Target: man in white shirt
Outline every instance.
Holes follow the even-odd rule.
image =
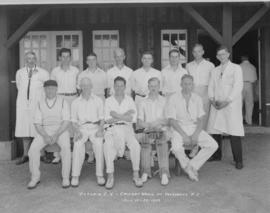
[[[170,124],[173,128],[172,139],[172,151],[176,157],[179,161],[181,166],[188,175],[190,179],[194,181],[198,181],[198,171],[205,162],[211,157],[213,153],[217,150],[218,146],[214,139],[209,135],[202,129],[203,119],[204,113],[202,100],[200,96],[192,92],[194,87],[193,78],[191,75],[184,75],[181,82],[182,90],[178,93],[171,96],[168,106],[169,106],[167,114]],[[201,148],[199,152],[191,159],[188,158],[185,153],[185,145],[197,145]]]
[[[243,119],[242,112],[242,101],[243,79],[242,71],[241,67],[237,64],[232,63],[229,58],[230,54],[227,47],[221,46],[217,51],[217,59],[220,61],[220,65],[215,68],[212,72],[209,84],[208,93],[211,105],[209,118],[207,130],[208,133],[213,135],[213,136],[218,143],[219,147],[215,154],[213,155],[212,160],[222,160],[222,134],[230,135],[231,146],[236,169],[243,169],[242,152],[242,144],[241,139],[244,135]]]
[[[115,63],[114,67],[113,67],[107,71],[108,87],[107,96],[114,94],[114,79],[119,76],[123,77],[126,81],[127,83],[125,92],[127,95],[131,95],[131,88],[130,81],[130,77],[133,71],[133,70],[128,67],[124,64],[124,61],[126,57],[124,50],[120,48],[116,48],[114,51],[114,57]]]
[[[204,49],[202,45],[200,44],[196,44],[193,48],[192,54],[193,53],[194,60],[186,65],[186,68],[189,74],[193,76],[194,80],[194,92],[199,95],[202,99],[203,100],[204,110],[206,114],[204,117],[203,125],[203,129],[206,130],[209,115],[210,107],[210,102],[208,96],[208,86],[212,70],[215,68],[214,64],[210,62],[203,58],[204,53]]]
[[[116,156],[122,157],[124,153],[126,145],[130,151],[130,155],[133,171],[133,181],[137,187],[142,187],[143,183],[139,176],[140,154],[140,145],[136,139],[132,124],[136,122],[137,116],[137,112],[135,104],[132,98],[125,94],[126,82],[125,78],[119,77],[114,78],[114,95],[106,99],[105,104],[105,120],[107,124],[105,128],[105,134],[104,153],[106,165],[106,171],[108,175],[106,185],[105,187],[108,189],[112,189],[114,185],[114,160],[118,157]]]
[[[149,92],[148,87],[148,80],[153,77],[157,77],[160,81],[162,81],[161,76],[161,71],[157,70],[152,67],[153,59],[153,55],[151,52],[147,51],[142,54],[141,63],[142,61],[142,67],[134,71],[131,76],[131,87],[135,94],[135,101],[137,106],[138,106],[140,101],[145,97],[147,96]]]
[[[62,160],[62,187],[66,188],[70,186],[70,179],[71,157],[70,142],[69,133],[67,129],[70,123],[70,111],[68,103],[61,97],[56,96],[57,90],[57,82],[53,80],[49,80],[44,83],[44,86],[46,97],[42,99],[38,102],[35,117],[35,126],[38,134],[34,139],[29,150],[29,167],[31,174],[31,180],[28,185],[28,189],[32,189],[36,187],[40,181],[40,151],[47,145],[58,144],[61,150],[60,153]]]
[[[49,73],[45,70],[41,68],[36,65],[37,60],[35,52],[27,52],[25,55],[25,67],[19,69],[16,73],[16,85],[18,92],[16,103],[16,118],[15,137],[22,138],[23,144],[23,156],[15,163],[18,165],[22,164],[28,161],[28,157],[27,154],[33,137],[35,137],[36,133],[34,125],[34,116],[36,108],[37,103],[40,99],[44,98],[44,94],[43,83],[49,79]]]
[[[78,79],[78,86],[79,88],[79,83],[81,79],[86,77],[90,79],[91,79],[93,87],[92,90],[93,94],[97,95],[99,97],[103,100],[105,100],[105,91],[107,87],[107,77],[105,72],[97,66],[97,55],[94,53],[90,53],[87,57],[86,64],[87,62],[88,68],[79,74]]]
[[[72,159],[73,159],[72,166],[72,176],[71,185],[76,188],[79,184],[79,178],[85,157],[85,144],[89,139],[92,144],[96,160],[96,171],[97,183],[101,186],[105,184],[105,180],[103,176],[104,161],[103,148],[103,136],[104,114],[104,105],[102,99],[92,93],[92,83],[90,79],[85,77],[81,79],[80,83],[80,87],[82,91],[81,95],[73,101],[71,108],[71,118],[72,124],[74,128],[74,145]]]
[[[249,60],[248,56],[242,56],[241,59],[242,63],[240,65],[242,69],[243,75],[243,79],[244,83],[243,88],[243,97],[245,109],[245,120],[248,125],[252,125],[252,118],[254,103],[254,84],[257,80],[257,75],[255,66],[250,63]]]
[[[157,78],[150,78],[148,82],[149,94],[145,99],[141,101],[138,111],[138,124],[139,128],[143,128],[144,130],[141,140],[139,139],[141,143],[142,150],[141,151],[142,179],[143,183],[147,181],[148,177],[152,177],[151,170],[151,161],[152,145],[154,144],[156,148],[158,160],[159,168],[159,172],[161,179],[161,184],[166,186],[169,182],[170,173],[169,172],[169,167],[168,140],[167,130],[168,120],[165,116],[165,107],[167,102],[165,98],[159,94],[160,86],[160,80]]]
[[[164,68],[161,72],[162,78],[162,93],[167,97],[168,97],[173,94],[180,91],[181,89],[181,79],[183,75],[188,73],[186,69],[183,68],[180,62],[180,54],[179,50],[175,49],[173,49],[169,51],[169,60],[170,64]]]
[[[74,66],[71,65],[71,50],[66,48],[62,48],[59,53],[60,65],[54,68],[51,73],[51,79],[56,81],[58,84],[58,95],[62,96],[69,104],[71,106],[72,101],[77,97],[77,79],[79,72],[78,68]],[[60,159],[59,153],[55,151],[57,151],[57,147],[55,147],[50,150],[54,152],[55,159],[51,162],[53,163],[59,163]],[[70,136],[71,137],[73,137],[73,131],[71,127],[69,128]]]

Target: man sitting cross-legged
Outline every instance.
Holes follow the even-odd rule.
[[[194,85],[192,76],[187,74],[182,77],[181,83],[182,89],[179,93],[172,95],[169,101],[168,112],[169,123],[173,127],[172,140],[172,150],[174,154],[179,161],[181,166],[188,175],[191,180],[198,181],[198,171],[201,167],[212,155],[216,150],[218,146],[216,142],[212,137],[202,130],[203,124],[203,119],[204,113],[202,100],[199,96],[192,92]],[[197,145],[201,148],[199,152],[190,160],[186,155],[184,146],[188,144],[192,144]]]

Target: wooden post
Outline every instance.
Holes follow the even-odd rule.
[[[262,59],[262,71],[261,76],[262,90],[262,125],[265,126],[270,126],[270,83],[269,85],[270,77],[270,28],[268,27],[263,29],[262,30],[262,47],[261,51]]]
[[[6,43],[8,34],[8,15],[7,8],[1,5],[0,10],[0,30],[1,28],[0,35],[0,77],[0,112],[1,110],[0,117],[0,159],[11,159],[11,129],[10,108],[10,82],[8,66],[8,56],[9,52],[7,48],[3,45]]]
[[[228,47],[231,54],[231,59],[232,57],[232,10],[231,5],[227,4],[223,4],[222,22],[222,27],[223,41],[223,45],[227,46]]]

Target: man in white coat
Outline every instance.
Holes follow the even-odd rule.
[[[204,53],[204,49],[202,45],[201,44],[197,44],[193,47],[193,51],[192,51],[194,59],[193,61],[188,63],[186,67],[187,70],[189,74],[193,76],[194,80],[194,92],[199,95],[202,99],[203,100],[204,110],[206,114],[204,117],[203,124],[203,129],[206,130],[207,126],[210,108],[210,102],[208,96],[208,86],[212,70],[215,68],[214,64],[208,61],[203,58]]]
[[[213,70],[209,84],[208,93],[211,104],[211,108],[209,118],[208,128],[208,132],[213,135],[217,142],[218,142],[219,148],[213,157],[213,160],[221,160],[222,154],[221,147],[222,149],[222,134],[226,134],[230,136],[230,139],[233,157],[235,162],[235,166],[238,170],[243,168],[242,156],[242,152],[241,137],[244,136],[243,120],[242,115],[242,99],[243,79],[242,70],[240,66],[233,63],[229,60],[230,54],[226,47],[222,46],[217,51],[217,58],[222,63]]]
[[[17,165],[22,164],[28,161],[27,155],[32,138],[36,135],[34,124],[34,115],[37,104],[38,101],[44,97],[43,83],[49,79],[49,73],[45,70],[37,66],[36,63],[37,60],[34,52],[27,52],[25,55],[25,61],[26,65],[22,68],[17,71],[16,76],[16,84],[18,92],[16,103],[16,119],[15,136],[23,139],[23,157],[16,162]]]

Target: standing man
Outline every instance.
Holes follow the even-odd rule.
[[[86,77],[90,79],[91,79],[92,84],[93,88],[92,89],[92,93],[99,97],[103,100],[105,101],[105,91],[107,87],[107,77],[105,72],[97,66],[97,55],[94,53],[90,53],[87,57],[86,64],[87,62],[88,68],[79,74],[78,79],[78,86],[81,79]]]
[[[204,49],[202,45],[201,44],[197,44],[193,47],[193,51],[192,51],[194,59],[193,61],[187,64],[186,68],[189,74],[193,76],[194,80],[194,92],[199,95],[202,99],[203,100],[204,110],[206,114],[204,117],[203,125],[203,129],[206,130],[207,126],[210,108],[210,102],[208,96],[208,86],[212,70],[215,68],[214,64],[210,62],[203,58],[204,53]]]
[[[51,79],[56,81],[58,84],[58,95],[62,96],[69,104],[71,106],[72,101],[77,97],[77,79],[79,72],[78,68],[74,66],[71,65],[71,50],[66,48],[62,48],[59,53],[60,65],[54,68],[51,73]],[[52,163],[58,163],[60,160],[60,156],[58,152],[56,152],[57,148],[53,148],[55,157]],[[73,132],[71,126],[69,129],[70,133],[70,137],[73,137]]]
[[[65,188],[69,187],[70,183],[69,178],[70,177],[71,159],[70,140],[68,131],[67,130],[69,125],[70,119],[70,111],[68,103],[62,98],[57,96],[57,82],[53,80],[49,80],[44,83],[44,86],[46,97],[41,99],[37,105],[37,108],[35,116],[35,126],[38,134],[33,141],[30,148],[29,153],[29,166],[31,174],[31,180],[28,185],[28,189],[34,189],[40,181],[40,152],[45,146],[57,143],[60,147],[61,150],[60,153],[62,160],[62,187]]]
[[[241,59],[242,63],[240,65],[242,69],[243,75],[243,79],[244,83],[243,88],[243,97],[245,109],[245,120],[248,125],[252,125],[252,118],[254,103],[254,83],[255,83],[257,79],[257,75],[255,66],[250,63],[249,60],[248,56],[242,56]]]
[[[217,144],[213,138],[209,135],[202,129],[203,125],[203,117],[205,114],[203,108],[202,98],[195,93],[193,93],[194,82],[193,84],[193,77],[190,75],[183,75],[181,82],[182,89],[179,93],[173,94],[169,100],[168,109],[168,116],[170,125],[173,127],[172,140],[172,151],[177,159],[179,160],[181,166],[188,175],[190,179],[194,181],[198,181],[198,171],[201,167],[212,155],[217,149]],[[198,145],[201,149],[191,160],[186,156],[184,147],[192,145],[194,146]]]
[[[44,97],[43,83],[49,79],[49,73],[45,70],[36,66],[37,59],[35,52],[27,52],[25,55],[25,67],[20,69],[16,73],[16,84],[18,92],[16,103],[16,120],[15,137],[22,138],[23,144],[23,157],[16,162],[17,166],[28,161],[28,157],[27,155],[32,139],[36,134],[34,123],[34,115],[38,101]]]
[[[240,66],[233,63],[229,60],[230,54],[227,47],[221,46],[217,51],[217,58],[220,62],[220,65],[213,70],[209,84],[208,93],[211,104],[208,127],[208,132],[215,138],[218,143],[219,147],[217,151],[212,158],[214,160],[221,160],[222,156],[222,134],[226,134],[230,136],[231,146],[236,169],[243,169],[241,137],[244,136],[243,120],[242,115],[242,97],[243,81],[242,70]]]
[[[161,82],[161,71],[157,70],[152,67],[153,59],[153,55],[151,52],[147,51],[142,54],[141,63],[142,61],[142,67],[134,71],[131,76],[131,85],[132,89],[135,93],[135,101],[137,106],[138,106],[141,100],[148,95],[149,92],[148,87],[148,80],[153,77],[157,77]]]
[[[148,178],[152,176],[151,171],[151,160],[152,144],[156,144],[155,145],[157,152],[159,168],[159,172],[161,179],[161,184],[166,186],[169,182],[170,173],[169,172],[169,165],[168,142],[167,144],[168,138],[166,134],[167,130],[166,125],[167,127],[168,122],[165,116],[166,97],[165,98],[159,94],[160,88],[160,80],[157,78],[150,78],[148,82],[149,94],[141,103],[138,110],[138,126],[145,129],[143,135],[141,142],[141,154],[142,176],[142,181],[146,182]]]
[[[103,176],[104,161],[103,148],[103,136],[104,114],[104,105],[102,99],[92,93],[93,86],[91,80],[85,77],[81,79],[80,83],[80,87],[82,91],[81,95],[73,101],[71,108],[71,118],[73,126],[75,130],[74,135],[74,141],[72,169],[72,178],[71,185],[76,188],[79,184],[79,178],[85,157],[85,144],[89,139],[92,144],[96,160],[96,173],[97,181],[98,185],[105,185],[105,180]]]
[[[181,91],[181,80],[182,76],[188,73],[186,69],[183,68],[180,62],[180,54],[179,50],[175,49],[173,49],[169,51],[169,65],[164,68],[161,72],[162,78],[163,83],[162,92],[166,97],[168,97],[173,94],[177,92]]]
[[[124,50],[120,48],[118,48],[114,50],[114,54],[115,66],[108,70],[107,73],[108,85],[108,89],[107,96],[114,94],[114,79],[119,76],[123,77],[126,80],[127,84],[125,92],[127,95],[131,95],[131,91],[130,78],[133,71],[133,70],[128,67],[124,64],[124,59],[125,61],[126,57]]]
[[[105,120],[108,125],[105,128],[105,134],[104,153],[106,165],[107,178],[106,187],[108,189],[112,189],[114,185],[114,161],[117,156],[122,157],[124,153],[126,144],[130,151],[130,154],[133,171],[133,181],[137,187],[142,187],[143,183],[139,176],[140,154],[140,145],[136,139],[132,124],[136,122],[137,116],[137,112],[135,104],[132,98],[125,94],[126,84],[126,80],[121,77],[116,77],[114,80],[114,88],[115,94],[105,100]]]

